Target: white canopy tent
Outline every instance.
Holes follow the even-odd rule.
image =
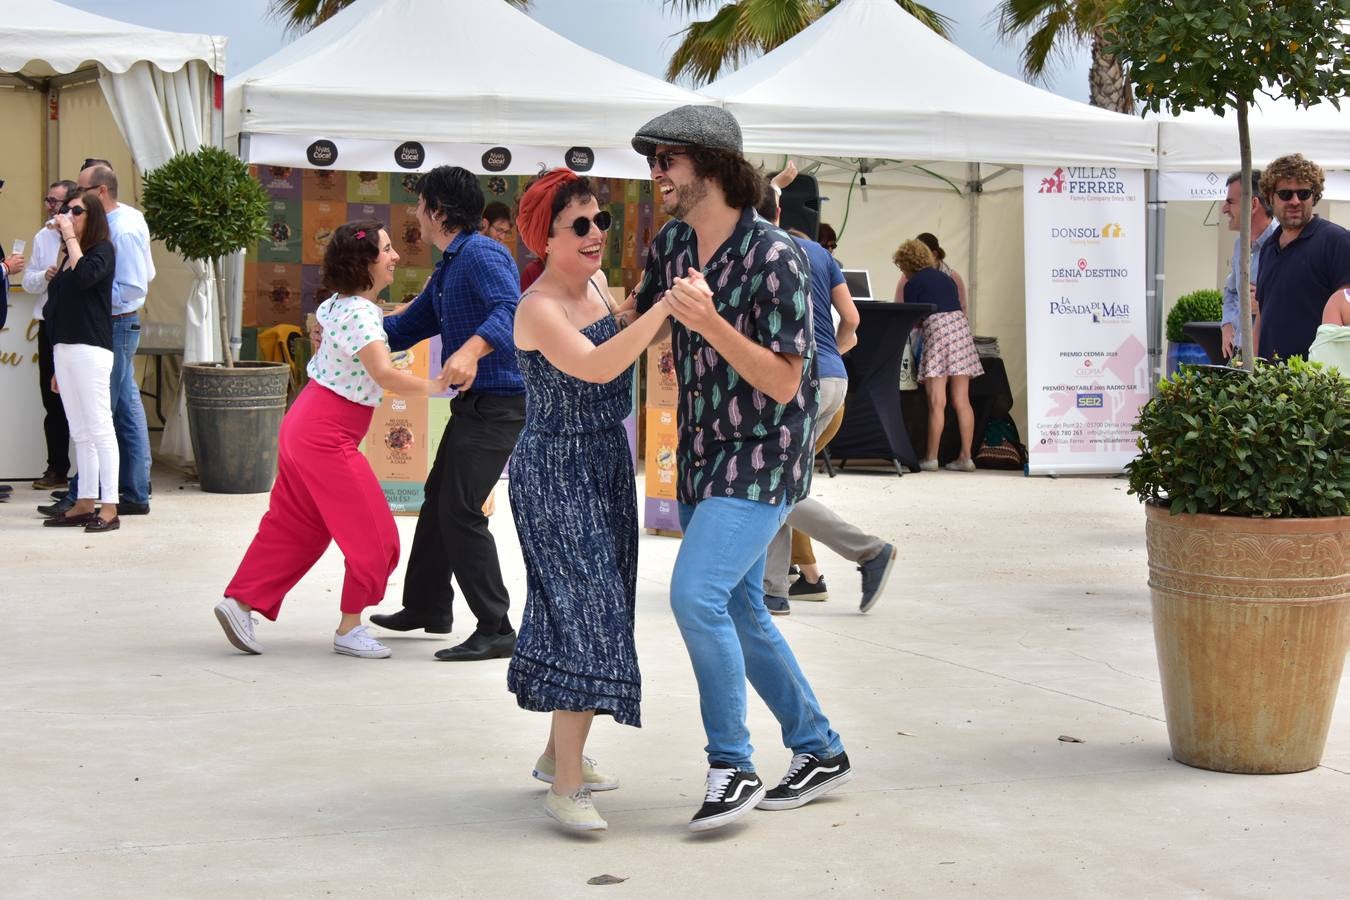
[[[1291,101],[1263,98],[1249,112],[1249,126],[1254,164],[1259,165],[1291,152],[1299,152],[1329,170],[1350,170],[1350,99],[1343,100],[1341,110],[1325,101],[1308,108],[1297,107]],[[1235,170],[1238,165],[1238,138],[1235,112],[1221,117],[1203,109],[1182,113],[1178,116],[1163,115],[1157,118],[1159,130],[1159,167],[1165,170]]]
[[[593,174],[645,178],[649,173],[628,142],[644,121],[678,105],[702,101],[696,94],[631,69],[568,41],[500,0],[360,0],[256,66],[230,80],[226,88],[227,136],[241,135],[241,151],[251,162],[308,165],[275,156],[288,143],[267,138],[289,136],[307,143],[317,138],[347,142],[352,157],[363,159],[411,140],[420,143],[427,153],[416,170],[459,159],[454,148],[479,147],[473,158],[502,145],[513,150],[511,166],[501,171],[525,174],[537,172],[540,164],[561,165],[562,156],[535,158],[580,145],[595,150]],[[397,61],[397,66],[362,61]],[[377,157],[387,163],[393,154]]]
[[[890,0],[845,0],[797,36],[702,90],[729,109],[742,124],[747,152],[816,160],[823,195],[822,214],[836,227],[848,216],[837,255],[849,266],[870,268],[878,298],[890,297],[897,277],[889,259],[898,242],[922,230],[937,233],[948,253],[948,261],[966,276],[977,332],[998,335],[1015,400],[1016,418],[1025,426],[1025,378],[1021,177],[1014,167],[1030,165],[1156,168],[1157,124],[1065,99],[993,70],[919,23]]]
[[[136,174],[155,168],[178,152],[190,152],[212,140],[216,77],[224,75],[225,38],[165,32],[94,15],[51,0],[0,0],[0,82],[15,88],[8,110],[25,114],[5,116],[7,141],[26,168],[18,174],[26,196],[12,198],[37,230],[36,200],[47,183],[61,177],[74,178],[79,165],[68,156],[66,119],[88,115],[96,125],[72,128],[86,147],[74,151],[109,158],[121,169],[122,199],[129,201]],[[183,325],[185,355],[194,361],[218,359],[217,293],[214,283],[204,279],[204,267],[189,263],[195,283],[190,289],[179,279],[160,277],[152,287],[148,304],[162,321]],[[180,399],[167,414],[161,452],[190,459],[191,451]],[[78,88],[96,79],[106,110],[92,109],[94,98]],[[99,130],[109,113],[115,130]],[[118,161],[128,155],[133,166],[121,167]],[[160,246],[156,259],[168,257]]]

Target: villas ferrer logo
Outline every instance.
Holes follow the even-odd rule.
[[[1057,167],[1051,175],[1041,180],[1037,193],[1043,194],[1094,195],[1125,195],[1125,182],[1120,179],[1116,168],[1112,167],[1102,168],[1077,166]]]

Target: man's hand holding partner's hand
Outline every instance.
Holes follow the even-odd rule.
[[[691,267],[688,271],[688,277],[676,278],[666,297],[671,312],[685,327],[702,334],[720,318],[714,303],[712,291],[701,272]]]

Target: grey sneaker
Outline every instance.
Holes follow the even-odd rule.
[[[976,471],[976,467],[972,459],[965,460],[955,460],[947,464],[944,468],[949,471],[964,472],[972,472]]]
[[[790,615],[790,606],[787,598],[769,595],[765,595],[764,600],[765,606],[772,615]]]
[[[215,615],[230,643],[242,652],[255,655],[262,654],[261,646],[255,637],[254,628],[255,621],[251,613],[243,610],[234,599],[226,597],[214,607]]]
[[[860,564],[857,569],[861,573],[862,591],[860,613],[866,613],[877,603],[896,559],[896,549],[893,543],[887,543],[875,557]]]
[[[919,465],[920,471],[932,472],[933,471],[938,471],[939,467],[938,461],[935,458],[930,460],[920,460]]]

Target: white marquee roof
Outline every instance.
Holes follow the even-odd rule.
[[[93,14],[50,0],[0,0],[0,71],[32,78],[43,78],[69,73],[96,63],[113,72],[124,73],[139,61],[146,61],[167,72],[177,71],[191,60],[202,60],[217,74],[224,74],[226,38],[205,35],[168,32],[130,24]]]
[[[747,152],[917,160],[973,161],[1012,164],[1060,165],[1066,162],[1152,168],[1156,163],[1156,124],[1066,99],[993,70],[919,23],[890,0],[845,0],[806,29],[776,49],[705,88],[702,93],[718,98],[742,122]]]

